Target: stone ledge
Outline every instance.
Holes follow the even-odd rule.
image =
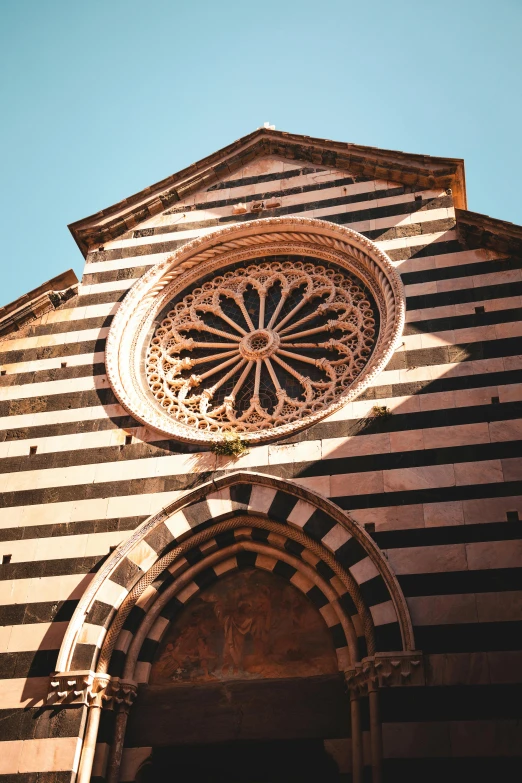
[[[73,297],[77,293],[78,280],[74,271],[70,269],[44,283],[13,301],[0,308],[0,337],[19,330],[25,324],[60,306],[63,302]]]
[[[456,208],[457,231],[459,239],[467,247],[471,249],[482,248],[489,248],[510,255],[522,255],[522,227],[513,223],[490,217],[486,215]]]

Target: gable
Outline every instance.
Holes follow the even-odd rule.
[[[317,209],[325,208],[332,209],[337,201],[341,204],[349,203],[348,188],[354,202],[358,200],[357,192],[364,200],[364,194],[375,189],[375,181],[367,177],[353,175],[349,172],[326,166],[313,166],[275,156],[264,156],[238,169],[233,175],[223,176],[213,185],[196,190],[169,208],[141,223],[139,227],[122,235],[120,239],[140,238],[159,234],[163,226],[166,233],[196,230],[201,233],[213,228],[257,218],[305,212],[309,216]],[[386,187],[387,182],[379,182],[377,186]]]
[[[149,218],[186,203],[194,193],[206,190],[238,176],[238,172],[245,172],[246,168],[264,158],[281,159],[291,163],[314,168],[332,167],[353,176],[392,181],[412,188],[425,189],[452,189],[456,207],[466,208],[463,161],[408,154],[284,133],[262,128],[174,175],[109,208],[68,226],[84,255],[92,248],[106,243],[142,226]]]
[[[188,194],[185,198],[100,248],[110,253],[124,247],[128,253],[133,246],[149,244],[155,253],[173,251],[186,242],[221,229],[263,218],[298,216],[306,218],[318,218],[349,227],[373,239],[384,240],[421,233],[420,226],[444,216],[446,222],[432,226],[434,231],[447,230],[453,227],[454,219],[445,208],[453,206],[453,195],[441,188],[422,190],[395,181],[358,174],[331,166],[319,166],[287,159],[274,155],[265,155],[242,167],[233,175],[223,175],[217,182]],[[104,260],[105,254],[95,253],[96,261]],[[415,219],[410,219],[410,213],[415,213]]]

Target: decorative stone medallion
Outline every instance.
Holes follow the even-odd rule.
[[[214,277],[193,289],[174,306],[156,329],[146,355],[146,375],[152,394],[172,418],[201,432],[224,432],[255,433],[301,420],[335,402],[356,379],[367,364],[375,342],[378,314],[369,294],[353,277],[338,269],[329,268],[314,259],[291,256],[277,256],[268,261],[261,260]]]
[[[186,244],[171,257],[152,268],[130,290],[115,317],[107,339],[106,360],[109,379],[119,400],[136,419],[168,436],[203,445],[221,440],[226,433],[238,433],[246,442],[257,443],[292,433],[321,419],[356,397],[387,363],[402,332],[404,320],[404,295],[400,278],[384,253],[360,234],[324,221],[294,218],[275,218],[255,221],[216,232]]]

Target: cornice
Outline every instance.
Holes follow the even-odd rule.
[[[74,271],[70,269],[44,283],[13,301],[0,308],[0,337],[19,329],[25,324],[41,316],[45,313],[57,307],[76,293],[78,280]]]
[[[198,190],[209,187],[224,177],[228,177],[256,158],[269,155],[274,155],[301,162],[334,167],[358,175],[393,181],[421,189],[452,188],[455,207],[466,209],[464,160],[428,156],[381,149],[261,128],[253,132],[171,176],[110,207],[69,225],[69,229],[84,255],[92,249],[118,237]]]
[[[487,248],[511,255],[522,255],[522,226],[505,221],[462,209],[456,209],[456,215],[458,236],[460,241],[471,249],[480,248]]]

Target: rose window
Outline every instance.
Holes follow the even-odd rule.
[[[146,353],[146,375],[148,386],[158,404],[175,422],[203,433],[257,433],[304,420],[336,402],[354,383],[369,361],[378,333],[379,313],[374,299],[365,285],[346,270],[318,259],[301,256],[273,256],[238,264],[221,274],[212,274],[182,292],[163,309]]]
[[[292,217],[251,220],[200,236],[180,246],[172,255],[162,258],[135,283],[120,304],[108,333],[105,355],[107,375],[116,398],[138,423],[165,436],[203,447],[222,442],[227,433],[237,434],[249,445],[286,437],[331,415],[363,392],[384,368],[400,342],[405,316],[405,297],[400,277],[385,253],[363,235],[325,220]]]

